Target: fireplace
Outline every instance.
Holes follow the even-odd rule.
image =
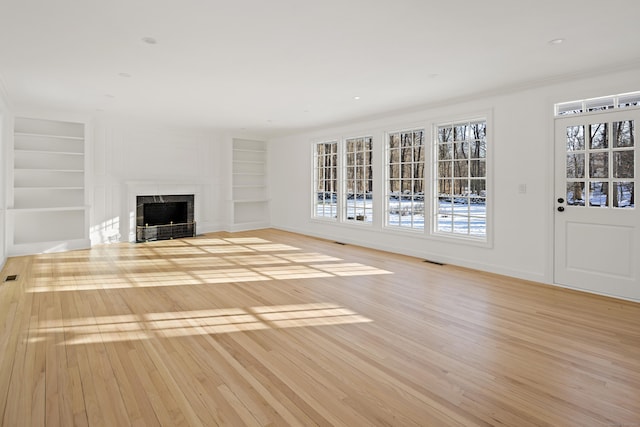
[[[194,195],[168,195],[136,196],[136,242],[142,242],[156,240],[163,240],[184,237],[191,237],[196,235],[196,226],[194,218]]]

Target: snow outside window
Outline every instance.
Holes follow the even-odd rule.
[[[314,144],[314,190],[313,216],[316,218],[323,218],[337,220],[337,211],[338,168],[337,164],[338,154],[338,145],[337,141],[332,141]]]
[[[386,210],[386,226],[408,229],[424,230],[425,214],[424,186],[425,182],[425,158],[424,129],[415,129],[389,133],[387,137],[386,156],[387,161]]]
[[[470,238],[487,241],[487,126],[485,119],[476,120],[438,125],[436,129],[435,154],[435,178],[434,205],[435,209],[434,222],[434,234]]]
[[[344,176],[345,220],[349,222],[353,221],[355,222],[372,223],[373,213],[373,201],[372,193],[373,181],[372,158],[372,137],[359,137],[345,139]]]

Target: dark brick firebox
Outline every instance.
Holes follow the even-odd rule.
[[[194,218],[194,195],[168,195],[136,196],[136,241],[141,242],[155,240],[163,240],[184,237],[191,237],[196,235],[196,226]]]

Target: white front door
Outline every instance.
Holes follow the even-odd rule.
[[[640,109],[630,109],[557,118],[555,122],[555,248],[554,282],[558,284],[602,294],[640,301],[640,213],[634,205],[638,190],[635,181],[637,166],[636,129],[640,122]]]

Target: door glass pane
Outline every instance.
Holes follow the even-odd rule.
[[[634,150],[625,150],[623,151],[617,151],[613,153],[613,178],[634,178]]]
[[[584,206],[585,204],[584,192],[585,188],[585,182],[567,182],[567,190],[566,199],[568,205],[577,206]]]
[[[567,151],[584,150],[585,146],[584,141],[584,126],[571,126],[567,128]]]
[[[567,174],[567,178],[585,178],[585,154],[580,153],[580,154],[569,153],[567,156],[567,164],[566,168]]]
[[[589,187],[589,202],[590,206],[595,206],[608,207],[608,182],[590,182]]]
[[[590,149],[603,149],[608,148],[608,142],[607,123],[601,124],[594,124],[590,125]]]
[[[609,176],[608,156],[608,152],[598,152],[594,153],[589,153],[589,176],[592,178],[608,178]]]
[[[618,208],[633,208],[635,199],[634,194],[634,182],[613,182],[613,207]]]
[[[634,121],[633,120],[629,121],[613,122],[614,140],[614,148],[630,147],[634,147]]]

